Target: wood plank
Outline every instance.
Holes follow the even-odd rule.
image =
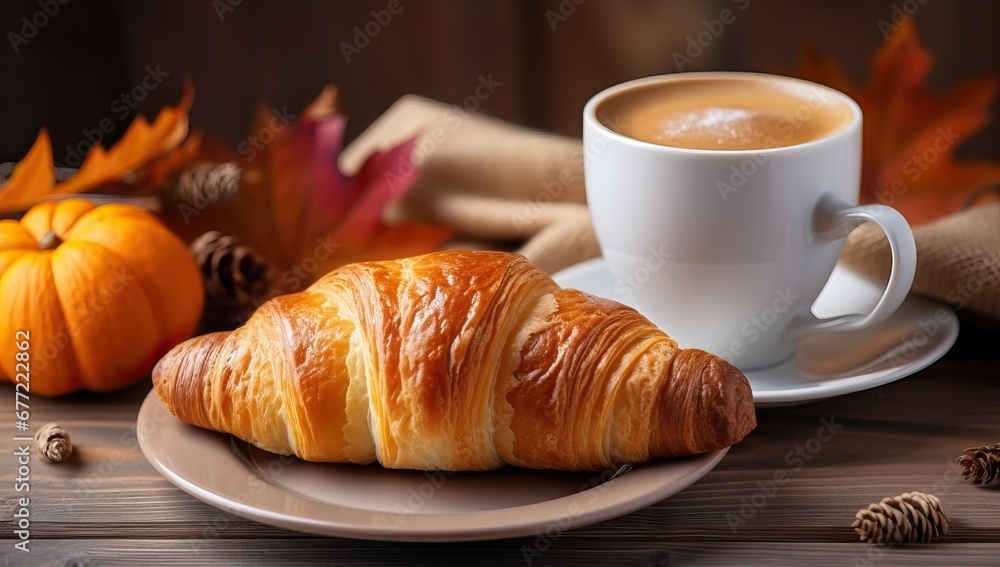
[[[855,512],[870,502],[906,491],[917,490],[938,494],[951,521],[951,531],[938,545],[892,550],[879,557],[878,565],[953,563],[961,555],[963,564],[974,565],[984,557],[995,563],[1000,539],[1000,488],[977,487],[959,478],[954,460],[966,446],[1000,441],[1000,379],[1000,360],[966,358],[941,362],[910,378],[876,389],[807,405],[759,411],[760,426],[703,479],[676,496],[624,517],[560,534],[535,564],[589,561],[608,564],[655,564],[668,552],[671,564],[755,563],[790,564],[805,560],[818,564],[848,564],[871,547],[860,543],[849,525]],[[115,395],[83,394],[57,400],[32,397],[31,429],[56,420],[68,428],[78,449],[72,461],[56,465],[32,459],[32,561],[79,559],[80,564],[135,564],[140,557],[161,564],[191,564],[211,561],[269,563],[342,561],[359,565],[412,561],[441,564],[455,559],[507,563],[523,561],[522,554],[546,543],[532,538],[457,544],[417,545],[305,536],[236,517],[201,502],[172,486],[149,465],[135,442],[136,413],[149,387],[148,381]],[[6,435],[0,456],[0,477],[11,479],[17,474],[10,435]],[[3,483],[0,516],[10,518],[14,508],[13,482]],[[13,530],[0,531],[1,556],[22,565],[20,556],[11,556]],[[0,407],[13,407],[13,389],[0,387]],[[836,431],[825,443],[817,440],[825,418]],[[809,460],[794,453],[801,446]]]
[[[5,565],[32,566],[54,565],[128,567],[143,564],[163,566],[206,565],[485,565],[613,565],[627,567],[705,566],[724,565],[813,566],[876,565],[880,567],[960,565],[967,566],[995,566],[1000,550],[1000,543],[882,547],[868,544],[762,543],[718,544],[714,545],[613,542],[568,536],[537,555],[522,549],[519,540],[466,544],[398,544],[352,540],[294,538],[243,541],[220,539],[192,549],[186,540],[156,539],[56,539],[33,542],[30,554],[8,557]]]

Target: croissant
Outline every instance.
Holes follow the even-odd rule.
[[[631,308],[572,289],[564,289],[520,255],[497,252],[445,251],[402,260],[348,265],[331,272],[301,293],[279,296],[263,304],[241,329],[196,337],[177,346],[159,362],[152,373],[156,391],[167,409],[182,422],[232,434],[267,451],[319,462],[380,463],[385,467],[426,470],[489,470],[508,464],[524,467],[569,470],[599,470],[618,464],[704,452],[738,443],[756,424],[750,385],[740,371],[717,356],[696,349],[679,349],[676,342]]]

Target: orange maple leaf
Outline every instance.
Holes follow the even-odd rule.
[[[960,210],[973,191],[985,185],[1000,182],[1000,163],[984,161],[976,162],[959,162],[954,159],[953,152],[967,138],[987,125],[991,118],[990,108],[998,91],[998,77],[990,76],[969,80],[941,97],[926,90],[926,82],[934,57],[920,44],[911,18],[898,27],[872,58],[870,84],[860,89],[848,79],[836,61],[813,48],[808,48],[801,59],[798,74],[803,78],[832,87],[852,97],[860,106],[864,115],[861,202],[879,202],[897,208],[911,224],[921,224]]]
[[[46,130],[42,129],[28,154],[17,164],[8,180],[0,188],[0,212],[16,212],[26,210],[36,203],[55,197],[81,193],[120,181],[178,145],[188,133],[188,114],[193,98],[193,88],[186,83],[184,94],[177,108],[167,107],[160,111],[151,124],[141,115],[135,118],[119,141],[107,151],[98,143],[92,147],[75,175],[60,183],[56,183],[50,139]]]

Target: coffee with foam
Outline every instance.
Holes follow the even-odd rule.
[[[701,150],[750,150],[797,145],[824,138],[844,129],[851,122],[852,114],[850,108],[818,87],[811,90],[804,83],[793,88],[767,81],[748,79],[744,80],[692,79],[630,90],[611,97],[597,108],[596,116],[604,126],[629,138],[660,145]]]

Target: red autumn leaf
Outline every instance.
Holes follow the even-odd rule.
[[[449,229],[413,223],[387,225],[381,218],[385,207],[403,195],[417,178],[418,170],[410,160],[413,141],[371,155],[356,174],[348,177],[338,166],[346,118],[336,110],[336,91],[329,87],[291,123],[283,110],[260,108],[248,135],[238,152],[226,149],[197,132],[172,153],[150,167],[150,177],[157,181],[197,163],[237,162],[243,172],[239,190],[231,199],[195,207],[185,204],[166,207],[161,214],[168,225],[190,242],[208,230],[218,230],[239,240],[267,258],[276,270],[276,286],[284,293],[300,289],[333,268],[355,261],[386,259],[425,253],[438,248],[453,232]]]
[[[897,208],[913,224],[921,224],[960,210],[973,191],[985,185],[1000,182],[1000,162],[959,162],[952,153],[966,139],[987,125],[991,118],[990,110],[998,90],[997,76],[971,79],[944,95],[937,95],[927,90],[926,83],[934,58],[920,43],[911,19],[897,28],[872,58],[870,83],[862,89],[852,83],[833,59],[813,49],[807,49],[800,63],[798,74],[803,78],[827,85],[843,92],[857,101],[864,115],[861,201],[880,202]]]
[[[47,132],[43,128],[28,154],[15,167],[10,178],[0,188],[0,212],[13,212],[22,211],[41,201],[57,196],[81,193],[120,181],[144,167],[147,163],[177,146],[188,133],[188,112],[193,99],[193,89],[186,84],[183,98],[176,108],[168,107],[162,109],[151,124],[140,114],[130,125],[120,140],[107,151],[99,143],[93,146],[76,173],[64,182],[56,184],[50,140]]]

